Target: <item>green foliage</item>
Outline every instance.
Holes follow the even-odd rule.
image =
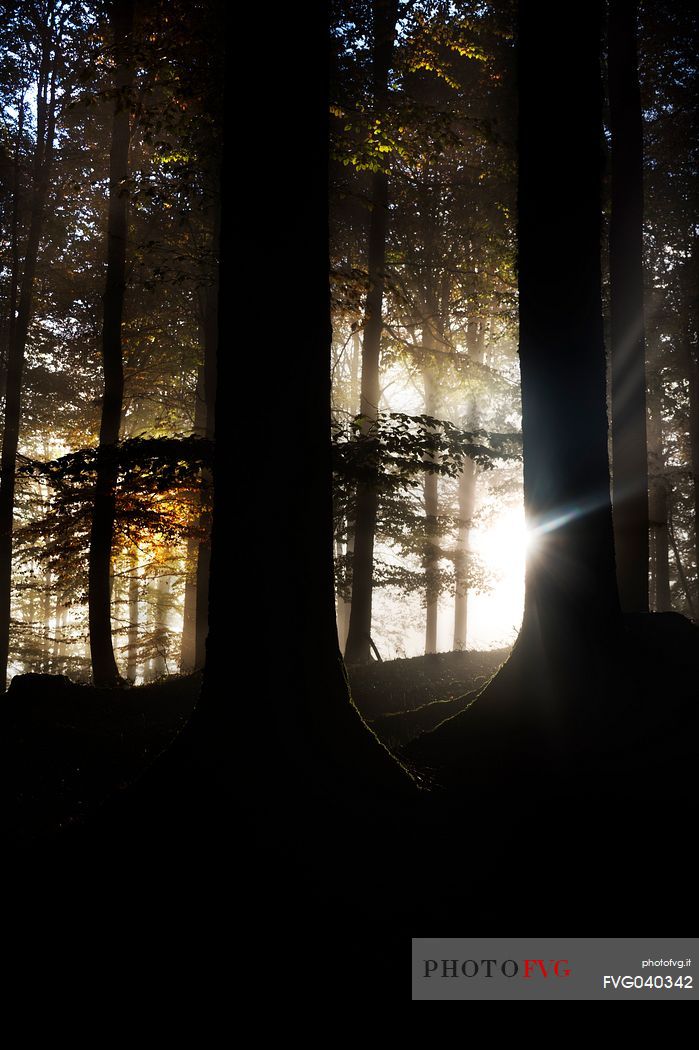
[[[480,560],[471,554],[466,565],[462,556],[454,550],[450,537],[459,525],[458,516],[445,513],[432,518],[426,518],[421,487],[426,475],[435,474],[446,479],[458,479],[466,457],[476,462],[481,470],[491,471],[499,465],[519,462],[521,458],[521,435],[517,433],[497,433],[485,430],[465,431],[448,421],[425,415],[414,416],[403,413],[382,413],[374,422],[358,416],[347,426],[335,425],[333,435],[335,534],[339,543],[345,543],[352,534],[357,485],[371,484],[378,490],[377,538],[396,552],[397,558],[390,561],[376,559],[373,586],[396,588],[404,593],[419,592],[424,600],[425,593],[455,592],[457,567],[464,584],[476,591],[487,588],[488,576]],[[339,593],[348,601],[351,593],[351,553],[336,557],[336,581]]]
[[[492,469],[497,462],[521,459],[521,435],[516,433],[495,433],[484,430],[464,431],[448,421],[425,415],[414,416],[401,413],[382,413],[375,422],[358,415],[347,428],[335,424],[333,436],[334,470],[340,484],[368,483],[376,485],[385,491],[402,490],[419,485],[423,474],[432,473],[447,477],[458,477],[465,458],[471,459],[483,469]]]

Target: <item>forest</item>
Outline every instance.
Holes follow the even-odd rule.
[[[509,932],[556,925],[620,936],[687,921],[670,873],[690,864],[699,666],[699,395],[697,17],[681,0],[610,0],[577,5],[569,23],[553,0],[340,0],[251,14],[254,29],[227,35],[231,9],[216,0],[20,0],[0,5],[0,432],[0,657],[7,840],[18,899],[32,904],[17,922],[17,952],[38,941],[49,973],[69,933],[85,958],[175,973],[188,984],[225,981],[207,950],[214,929],[257,959],[265,937],[296,944],[298,966],[283,985],[291,996],[309,966],[318,982],[350,995],[392,990],[415,935],[436,931]],[[642,874],[654,857],[666,873],[649,898]],[[609,899],[609,879],[625,883],[624,901]]]

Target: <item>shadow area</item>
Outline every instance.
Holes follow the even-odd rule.
[[[566,701],[544,677],[545,662],[535,646],[518,644],[511,659],[467,708],[402,747],[400,755],[429,787],[402,799],[380,794],[358,806],[300,767],[292,755],[246,739],[232,742],[223,765],[211,761],[212,742],[184,709],[181,727],[121,790],[109,794],[89,815],[14,847],[10,869],[12,910],[8,943],[21,973],[22,960],[51,979],[71,957],[71,976],[89,983],[108,974],[134,986],[168,975],[171,995],[191,995],[196,987],[216,999],[242,987],[272,988],[276,997],[374,995],[406,997],[411,936],[519,936],[529,931],[612,937],[686,929],[696,818],[694,775],[699,654],[698,629],[678,615],[627,617],[606,682],[590,678],[575,693],[591,697],[589,718],[573,724],[560,713]]]

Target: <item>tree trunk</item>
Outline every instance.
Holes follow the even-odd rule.
[[[468,617],[468,581],[470,565],[470,536],[475,506],[477,467],[475,461],[465,458],[459,480],[459,529],[455,565],[456,584],[454,610],[454,625],[453,648],[457,651],[467,650]],[[475,321],[469,321],[469,332],[473,328],[472,338],[467,340],[468,355],[482,365],[485,357],[485,332],[486,322],[482,320],[476,325]],[[465,408],[463,423],[469,430],[478,428],[478,408],[476,398],[471,395]]]
[[[196,646],[196,569],[199,544],[195,536],[190,536],[187,541],[182,631],[180,655],[180,673],[190,673],[194,670]]]
[[[24,673],[36,672],[38,669],[32,653],[38,634],[37,629],[37,591],[35,586],[35,582],[37,574],[37,567],[32,563],[30,571],[30,583],[28,595],[28,608],[25,623],[30,629],[26,633],[29,640],[30,647],[28,657],[23,661]]]
[[[576,702],[597,661],[603,666],[608,636],[619,615],[609,485],[606,373],[601,302],[600,236],[601,232],[600,175],[601,108],[600,87],[600,4],[591,2],[578,10],[575,34],[564,48],[551,48],[545,29],[560,13],[554,3],[521,4],[519,16],[519,148],[518,207],[520,350],[523,419],[524,497],[527,522],[533,537],[526,568],[525,628],[536,627],[556,680],[566,689],[569,709],[581,710]],[[552,128],[556,136],[556,149],[551,151]],[[546,117],[542,120],[542,100],[546,100]]]
[[[448,350],[445,340],[445,333],[448,327],[450,284],[448,270],[443,270],[438,293],[437,288],[435,245],[437,230],[435,206],[439,196],[426,194],[425,214],[429,216],[424,239],[425,258],[428,262],[428,273],[417,289],[418,298],[422,305],[423,378],[425,414],[436,419],[441,409],[437,378],[438,354]],[[439,513],[439,482],[437,472],[426,472],[424,479],[424,497],[426,524],[426,539],[424,561],[426,584],[425,601],[426,605],[425,654],[435,653],[438,649],[438,618],[440,587],[439,581],[440,541],[438,517]]]
[[[671,496],[671,486],[666,474],[661,406],[663,391],[662,377],[657,368],[649,369],[648,410],[649,504],[650,608],[655,612],[671,612],[671,602],[669,568],[668,522],[668,509]]]
[[[50,568],[45,569],[44,576],[42,602],[42,629],[44,640],[44,650],[42,662],[42,670],[46,673],[50,673],[53,645],[51,637],[51,622],[52,594],[51,590],[52,582],[52,576]]]
[[[693,487],[694,515],[694,529],[695,577],[699,582],[699,364],[691,343],[688,326],[685,326],[681,336],[683,343],[688,381],[689,411],[689,425],[691,468]]]
[[[165,953],[191,941],[198,958],[199,930],[227,921],[231,818],[236,822],[236,854],[251,855],[244,874],[249,899],[268,901],[262,932],[289,918],[295,930],[309,910],[317,907],[317,882],[308,878],[308,844],[314,872],[337,860],[346,877],[339,887],[340,897],[352,876],[346,876],[347,838],[364,845],[363,825],[370,820],[383,844],[399,813],[395,798],[415,795],[410,778],[367,728],[352,703],[337,641],[332,563],[331,337],[328,287],[328,93],[324,89],[328,32],[315,11],[301,12],[301,49],[289,47],[288,36],[299,24],[299,10],[281,10],[276,23],[280,59],[320,55],[318,76],[299,78],[294,97],[299,120],[280,122],[274,137],[259,135],[257,190],[266,207],[238,210],[230,193],[231,213],[239,213],[245,237],[245,308],[234,323],[234,341],[222,337],[210,599],[212,606],[203,689],[190,723],[126,790],[118,792],[83,823],[67,830],[66,849],[59,856],[64,877],[59,892],[86,926],[103,903],[105,879],[118,908],[112,929],[127,948],[146,924]],[[308,310],[307,324],[291,326],[289,353],[281,356],[265,396],[281,420],[291,400],[298,412],[298,445],[314,469],[299,471],[297,457],[288,456],[272,487],[255,457],[242,457],[242,491],[253,493],[259,517],[251,539],[253,553],[272,550],[281,533],[289,539],[284,581],[295,605],[277,645],[259,627],[269,621],[270,600],[279,591],[279,565],[253,557],[255,583],[243,592],[250,632],[247,657],[270,671],[259,702],[229,703],[231,590],[242,581],[233,570],[228,490],[232,456],[239,447],[239,420],[229,411],[230,393],[244,371],[244,388],[254,388],[259,362],[227,352],[233,344],[254,346],[268,290],[258,275],[268,265],[270,251],[290,259],[300,243],[306,247],[305,266],[290,268],[288,279],[280,283],[275,328],[294,314],[302,300]],[[229,177],[237,165],[234,142],[256,129],[260,122],[235,123],[224,174]],[[231,324],[230,306],[240,278],[226,283],[223,263],[221,322]],[[104,878],[86,906],[80,876],[88,866]],[[303,166],[291,164],[279,194],[278,156],[303,155]],[[304,960],[322,949],[315,929],[305,930]],[[224,259],[238,251],[241,222],[236,218],[236,237],[222,237]],[[146,874],[146,893],[128,874],[137,868]],[[173,888],[169,873],[192,867]],[[195,904],[181,912],[182,887]],[[231,764],[231,740],[240,740],[236,762]],[[258,829],[266,828],[267,846],[261,852]],[[21,895],[22,908],[31,898],[42,900],[33,892]],[[287,669],[280,684],[275,666]]]
[[[668,535],[669,543],[673,553],[679,583],[684,593],[691,619],[696,620],[697,616],[695,605],[679,551],[674,530],[671,506],[668,511]]]
[[[111,628],[110,566],[116,503],[116,487],[118,472],[116,449],[119,437],[123,404],[122,316],[124,303],[127,230],[127,182],[129,174],[130,94],[134,79],[134,70],[130,53],[134,6],[133,0],[114,0],[111,11],[116,61],[114,84],[117,92],[112,124],[107,245],[107,272],[103,306],[103,356],[104,384],[89,558],[88,603],[90,648],[94,684],[100,686],[116,685],[120,678],[114,655]]]
[[[338,591],[337,598],[337,621],[339,642],[341,651],[344,652],[346,645],[349,623],[351,607],[351,602],[347,601]],[[343,548],[343,544],[339,538],[336,542],[336,555],[338,559],[342,558],[345,554]],[[351,554],[350,543],[349,538],[346,547],[346,554]]]
[[[138,556],[134,554],[131,558],[130,572],[128,588],[128,630],[127,665],[126,678],[135,684],[138,672],[139,615],[139,569]]]
[[[363,342],[360,411],[367,421],[364,431],[366,438],[371,436],[371,424],[378,416],[380,392],[379,369],[386,243],[388,224],[388,177],[383,171],[372,174],[371,196],[372,202],[368,250],[368,272],[370,287],[366,300]],[[352,571],[352,593],[350,621],[345,656],[349,663],[369,663],[372,609],[374,537],[377,517],[378,495],[375,485],[364,483],[358,486]],[[377,113],[385,112],[388,100],[388,81],[398,9],[397,0],[373,0],[374,35],[373,50],[373,78],[374,102]]]
[[[190,536],[187,542],[185,587],[180,662],[181,673],[190,673],[195,669],[196,655],[197,566],[198,560],[199,541],[196,536]],[[197,380],[195,392],[195,404],[193,432],[199,436],[205,436],[206,426],[205,366],[202,362],[197,371]],[[200,292],[198,306],[200,343],[205,357],[205,348],[204,299],[203,292]]]
[[[425,570],[425,602],[426,606],[425,629],[425,654],[437,653],[438,648],[438,628],[439,586],[438,578],[439,560],[439,539],[438,530],[439,496],[438,473],[426,472],[424,479],[424,500],[426,524],[426,532],[424,566]],[[437,416],[437,400],[436,383],[433,368],[433,363],[429,360],[423,370],[423,376],[425,396],[425,413],[429,416]],[[427,335],[427,328],[423,332],[423,343]]]
[[[208,631],[208,597],[210,570],[211,513],[207,503],[202,503],[199,518],[199,529],[202,539],[188,543],[187,559],[196,557],[196,570],[193,576],[188,578],[185,590],[181,668],[187,671],[203,668],[206,656],[206,639]],[[213,441],[215,426],[216,369],[218,337],[218,272],[215,268],[211,283],[199,290],[200,341],[203,353],[203,365],[198,371],[194,426],[195,433]],[[209,212],[211,223],[211,249],[214,260],[218,259],[220,247],[220,207],[218,174],[213,167],[207,179],[207,188],[212,200]],[[212,479],[209,471],[203,471],[203,482],[209,489]]]
[[[29,230],[24,258],[24,266],[16,318],[10,317],[10,343],[8,353],[2,450],[0,461],[0,691],[6,689],[11,612],[12,538],[16,467],[21,411],[22,382],[27,338],[32,314],[34,284],[53,157],[56,114],[56,83],[57,51],[51,61],[52,42],[47,33],[44,39],[37,98],[37,122],[36,143],[33,162],[33,188]],[[16,288],[11,293],[11,308],[13,313]],[[13,257],[13,268],[19,263]],[[14,236],[16,240],[16,230],[13,219]]]
[[[360,376],[361,342],[358,330],[352,333],[352,354],[350,366],[350,412],[353,416],[360,411]],[[341,652],[345,654],[351,614],[351,594],[349,600],[338,594],[338,625],[339,639]],[[354,531],[347,520],[347,536],[345,548],[345,552],[348,562],[352,563],[354,552]],[[342,550],[338,548],[338,555],[343,554]]]
[[[23,93],[18,104],[18,124],[13,165],[12,208],[10,230],[11,267],[8,323],[8,336],[7,351],[3,355],[3,372],[7,366],[14,337],[17,313],[17,304],[19,292],[20,268],[19,237],[20,158],[24,126],[25,106]]]
[[[63,635],[64,607],[60,593],[57,593],[54,609],[54,614],[55,626],[52,650],[52,660],[53,666],[57,673],[62,673],[60,665],[62,634]]]
[[[643,310],[643,154],[641,106],[637,64],[636,32],[637,0],[609,0],[609,93],[612,140],[611,156],[612,188],[610,231],[610,262],[613,509],[619,594],[623,611],[648,612],[648,466],[646,420],[645,340]]]
[[[153,591],[153,600],[155,625],[154,640],[155,653],[151,662],[151,674],[152,678],[158,678],[168,673],[167,653],[168,649],[169,582],[170,578],[163,573],[156,579]]]
[[[650,497],[650,510],[652,565],[652,607],[654,612],[671,612],[671,599],[669,569],[668,514],[668,504],[670,496],[666,479],[656,478],[651,482]]]
[[[216,266],[213,281],[203,290],[204,358],[205,437],[213,442],[215,430],[215,410],[216,406],[219,296],[218,271]],[[200,516],[200,529],[203,537],[199,544],[197,562],[196,629],[195,668],[203,668],[206,658],[206,640],[208,632],[208,601],[210,577],[212,513],[208,500]],[[219,172],[215,169],[210,179],[210,189],[213,199],[212,215],[213,219],[212,252],[217,264],[220,250],[220,232],[221,210]],[[209,488],[212,484],[211,473],[207,471],[203,480]]]
[[[454,609],[454,625],[453,648],[459,652],[467,649],[468,609],[468,588],[470,545],[470,536],[475,505],[477,467],[473,460],[465,458],[459,481],[459,522],[458,543],[455,566],[456,586]]]
[[[546,751],[548,760],[560,744],[577,748],[598,735],[610,708],[610,691],[619,685],[611,659],[619,647],[621,620],[616,579],[609,474],[600,246],[601,228],[601,174],[600,151],[602,123],[600,76],[601,3],[577,6],[575,29],[563,47],[550,47],[550,27],[560,20],[560,6],[552,0],[519,4],[517,45],[519,90],[518,137],[518,285],[525,514],[530,537],[526,566],[524,620],[515,647],[506,663],[467,709],[404,747],[408,760],[439,771],[439,783],[471,792],[479,777],[492,777],[493,768],[527,770]]]

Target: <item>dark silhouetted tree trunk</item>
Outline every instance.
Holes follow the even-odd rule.
[[[558,16],[557,4],[521,4],[519,16],[519,91],[518,262],[524,458],[524,494],[527,522],[536,539],[528,554],[526,574],[525,627],[537,628],[557,680],[570,686],[568,699],[573,703],[581,676],[589,675],[597,658],[604,663],[605,638],[619,615],[609,484],[606,372],[601,300],[601,173],[600,4],[594,1],[579,8],[574,30],[565,47],[552,48],[545,29]],[[551,150],[551,130],[555,129],[555,149]]]
[[[360,412],[368,420],[364,435],[371,435],[371,421],[377,418],[380,398],[379,369],[386,243],[388,224],[388,177],[383,171],[372,174],[371,196],[372,206],[369,233],[368,258],[369,291],[367,295],[362,350],[362,366]],[[374,537],[376,528],[378,493],[376,487],[370,484],[359,484],[357,496],[352,571],[352,593],[350,619],[345,655],[349,663],[369,662],[372,610]],[[385,112],[388,99],[388,81],[398,9],[397,0],[373,0],[374,37],[373,48],[373,87],[375,107],[378,113]]]
[[[637,0],[609,0],[609,93],[612,140],[611,154],[612,188],[610,231],[610,260],[613,507],[618,585],[622,610],[629,612],[648,612],[649,527],[648,522],[648,458],[647,454],[645,344],[643,309],[643,152],[641,107],[637,63],[636,32]]]
[[[112,644],[110,570],[116,499],[117,466],[116,453],[122,414],[124,385],[122,343],[122,321],[124,301],[127,230],[127,189],[130,128],[130,91],[135,77],[130,52],[134,5],[132,0],[114,0],[111,13],[117,66],[114,77],[116,95],[112,125],[107,243],[107,274],[103,305],[103,356],[104,384],[93,514],[90,540],[88,596],[90,649],[94,684],[103,686],[116,684],[120,679]]]
[[[188,725],[135,781],[60,834],[59,852],[31,853],[23,869],[34,877],[12,896],[21,903],[21,938],[37,940],[59,945],[72,936],[84,958],[94,963],[105,940],[103,924],[95,931],[95,915],[106,917],[111,973],[122,973],[146,928],[160,964],[195,958],[191,980],[200,979],[206,931],[234,927],[246,959],[253,948],[252,925],[265,942],[283,921],[285,939],[302,932],[302,972],[321,948],[319,891],[347,927],[365,923],[364,898],[355,901],[346,889],[367,855],[362,825],[371,821],[371,841],[389,853],[402,808],[385,796],[415,794],[411,780],[369,731],[352,704],[340,654],[334,617],[330,341],[327,156],[328,96],[320,73],[294,82],[294,121],[280,121],[274,135],[260,134],[259,114],[244,108],[231,127],[230,152],[222,173],[226,189],[240,162],[238,144],[255,130],[255,187],[266,207],[241,209],[229,193],[235,224],[222,239],[220,391],[217,436],[209,634],[202,696]],[[290,326],[285,347],[265,385],[265,401],[283,419],[293,394],[296,456],[288,456],[289,471],[275,474],[273,486],[256,456],[240,457],[235,476],[259,513],[251,539],[251,584],[244,603],[251,627],[240,657],[270,671],[259,695],[243,703],[231,703],[231,589],[242,577],[232,569],[236,545],[230,542],[230,468],[240,451],[240,418],[230,409],[230,394],[246,366],[245,389],[259,378],[259,355],[230,353],[230,348],[256,346],[270,290],[258,276],[269,265],[270,251],[282,259],[295,259],[302,243],[305,265],[291,268],[275,299],[274,333],[278,332],[304,301],[304,324]],[[269,43],[282,81],[310,55],[326,56],[327,30],[316,8],[279,9]],[[284,583],[294,607],[272,650],[263,627],[279,599],[279,564],[256,554],[274,549],[281,527],[289,542]],[[239,910],[230,893],[231,878],[244,877],[243,897],[251,905],[241,927]],[[304,157],[284,175],[285,193],[279,193],[279,155]],[[352,985],[347,940],[343,935],[343,988]],[[56,872],[49,901],[44,900],[46,862]],[[232,316],[231,303],[242,293],[246,307]],[[226,259],[246,261],[233,278]],[[352,964],[358,957],[358,935],[350,946]],[[382,858],[372,851],[372,860],[381,871]],[[235,93],[225,112],[235,114]],[[361,849],[348,874],[346,864]],[[58,949],[46,966],[59,961]]]
[[[29,229],[24,256],[24,264],[19,295],[17,289],[18,252],[16,208],[19,185],[15,179],[12,228],[13,274],[10,298],[9,343],[5,389],[5,404],[2,452],[0,463],[0,690],[6,689],[11,611],[12,544],[16,465],[21,415],[21,400],[25,352],[33,305],[34,284],[53,157],[56,115],[56,76],[58,55],[48,29],[44,32],[36,104],[36,140],[33,162],[31,207]]]
[[[331,418],[331,346],[327,156],[328,114],[326,87],[321,80],[311,82],[298,101],[307,118],[283,134],[308,161],[298,175],[292,173],[295,207],[289,211],[287,198],[278,200],[264,230],[284,238],[275,247],[286,252],[303,241],[305,248],[305,267],[291,273],[280,291],[279,316],[290,316],[302,288],[308,310],[308,323],[293,333],[298,352],[278,356],[277,384],[268,390],[281,411],[294,390],[298,428],[295,439],[299,457],[274,476],[274,484],[251,462],[246,464],[254,505],[266,510],[259,517],[258,549],[275,549],[282,526],[289,552],[283,584],[294,603],[281,637],[274,640],[274,660],[282,659],[288,684],[279,690],[274,683],[270,704],[263,713],[256,704],[231,705],[224,694],[230,650],[229,618],[232,545],[228,541],[226,498],[230,473],[229,450],[236,445],[237,423],[231,412],[222,410],[237,364],[223,349],[231,314],[222,290],[219,314],[221,326],[214,475],[210,621],[202,698],[191,729],[204,750],[206,766],[229,777],[231,734],[236,731],[252,743],[264,723],[264,769],[256,747],[245,748],[241,759],[255,805],[276,806],[282,782],[286,792],[359,794],[369,784],[374,807],[379,783],[388,791],[412,793],[412,781],[366,726],[352,702],[338,641],[334,588]],[[263,574],[250,595],[251,648],[256,660],[272,660],[269,639],[262,627],[268,620],[271,597],[279,593],[279,566],[275,563],[260,567]],[[266,263],[268,249],[256,223],[250,225],[250,273]],[[222,237],[221,290],[230,288],[231,240]],[[319,20],[308,18],[309,41],[323,54],[327,33]],[[258,331],[258,317],[243,311],[244,336],[251,339]],[[221,182],[224,187],[235,155],[232,142],[224,157]],[[259,282],[248,283],[259,294]]]
[[[530,537],[526,565],[523,627],[507,662],[467,709],[404,747],[408,759],[439,770],[440,781],[470,790],[479,777],[521,762],[564,743],[575,748],[599,733],[600,722],[610,715],[608,681],[620,635],[621,620],[616,579],[609,468],[606,369],[602,318],[601,240],[602,110],[600,54],[602,5],[596,1],[576,7],[575,29],[563,47],[551,47],[550,28],[561,16],[554,0],[519,4],[517,45],[519,92],[518,137],[518,239],[519,347],[522,401],[524,507]]]

